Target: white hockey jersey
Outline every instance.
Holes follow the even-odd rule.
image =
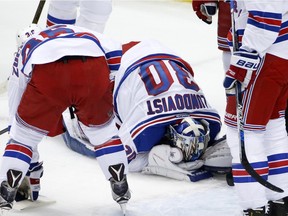
[[[91,56],[95,57],[100,56],[105,56],[111,73],[111,80],[112,78],[112,73],[119,70],[122,53],[121,43],[113,40],[99,33],[81,27],[77,27],[73,25],[55,25],[44,30],[27,41],[18,51],[15,55],[12,72],[9,78],[8,92],[9,102],[9,115],[10,119],[9,126],[13,120],[23,93],[30,78],[33,73],[33,65],[49,63],[59,59],[64,56]]]
[[[288,49],[285,48],[288,47],[288,2],[285,0],[250,0],[246,1],[240,0],[235,0],[234,8],[235,26],[238,37],[240,47],[248,51],[256,50],[260,55],[261,57],[268,53],[277,56],[281,58],[288,59]],[[232,45],[230,40],[231,47]]]
[[[147,152],[163,138],[168,125],[174,124],[185,116],[191,116],[197,119],[205,119],[210,123],[211,139],[212,141],[219,131],[221,126],[220,118],[216,110],[212,108],[207,101],[202,91],[194,79],[192,70],[189,64],[175,54],[175,52],[170,50],[156,41],[152,40],[147,40],[139,43],[130,49],[123,55],[120,69],[115,76],[114,99],[114,108],[116,115],[119,126],[120,124],[119,135],[123,143],[128,144],[138,152]]]

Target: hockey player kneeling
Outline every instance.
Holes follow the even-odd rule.
[[[230,151],[227,145],[225,136],[222,138],[214,142],[211,146],[207,148],[207,144],[209,140],[209,129],[205,120],[197,121],[189,117],[182,119],[181,123],[174,126],[170,126],[168,130],[171,142],[170,145],[162,144],[153,147],[148,156],[148,165],[144,167],[142,173],[159,175],[179,180],[183,180],[195,182],[204,179],[214,176],[213,173],[226,174],[231,170],[231,161],[232,159]]]

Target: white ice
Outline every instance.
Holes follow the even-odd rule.
[[[213,19],[213,25],[208,25],[198,19],[192,10],[191,2],[157,1],[141,1],[135,0],[127,1],[113,0],[113,11],[104,33],[123,42],[148,38],[157,39],[176,51],[191,64],[194,70],[196,81],[200,84],[212,106],[219,110],[223,120],[225,105],[225,94],[222,84],[224,73],[222,66],[221,53],[217,48],[217,15]],[[46,138],[40,143],[39,148],[41,158],[44,162],[44,175],[41,181],[41,194],[56,200],[56,203],[49,206],[18,212],[13,210],[8,213],[12,216],[93,216],[118,216],[122,215],[120,208],[112,199],[109,182],[105,180],[96,160],[87,158],[69,150],[60,137]],[[127,216],[229,216],[238,215],[241,210],[233,187],[229,187],[223,177],[217,177],[195,183],[178,181],[155,176],[149,176],[138,173],[127,176],[132,193],[132,197],[127,206]],[[0,0],[1,47],[0,56],[0,82],[7,78],[13,61],[12,55],[15,50],[15,32],[31,23],[37,6],[38,1],[26,0]],[[8,120],[7,95],[0,95],[1,110],[0,115],[0,129],[5,128]],[[8,134],[0,135],[0,150],[2,153],[8,138]],[[39,24],[44,27],[49,0],[45,6]],[[221,133],[225,134],[225,124]]]

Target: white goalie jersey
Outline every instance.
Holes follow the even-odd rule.
[[[124,144],[132,148],[138,153],[150,151],[153,146],[158,143],[165,134],[167,126],[175,123],[186,116],[190,116],[196,119],[205,119],[209,124],[211,133],[210,135],[212,142],[220,130],[221,124],[220,118],[216,110],[211,107],[207,101],[202,91],[194,80],[193,71],[189,64],[182,59],[174,52],[162,45],[158,41],[149,40],[138,43],[123,54],[121,66],[115,77],[114,98],[114,107],[119,127],[119,134]]]

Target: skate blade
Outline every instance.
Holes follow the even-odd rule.
[[[123,216],[126,216],[126,203],[121,203],[123,204],[119,204],[123,214]]]
[[[10,214],[8,212],[11,210],[4,209],[0,209],[0,216],[7,216]]]

